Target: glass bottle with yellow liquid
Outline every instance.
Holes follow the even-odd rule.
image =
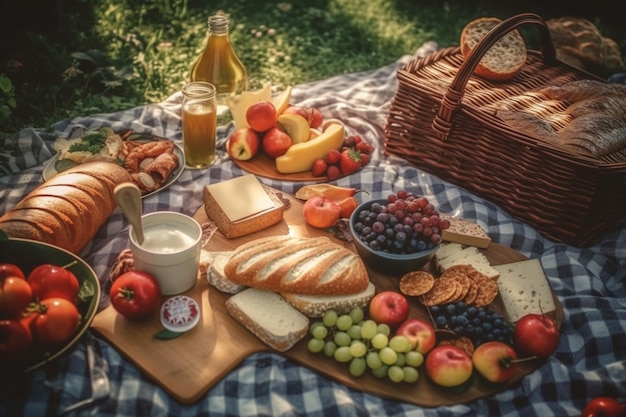
[[[190,75],[191,81],[204,81],[213,84],[216,90],[218,119],[218,125],[225,125],[233,119],[227,102],[247,89],[247,73],[244,66],[237,56],[230,41],[229,30],[230,19],[222,13],[208,17],[208,35],[205,49],[193,66]]]

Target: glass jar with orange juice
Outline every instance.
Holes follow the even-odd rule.
[[[216,88],[209,82],[190,82],[183,86],[182,90],[183,96],[182,115],[183,137],[183,146],[187,166],[191,168],[207,168],[214,163],[216,155],[217,107],[216,98]]]

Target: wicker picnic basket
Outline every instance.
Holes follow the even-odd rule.
[[[463,188],[498,205],[515,218],[532,226],[549,239],[578,247],[588,246],[621,223],[626,216],[626,148],[601,157],[586,156],[568,151],[511,128],[495,115],[492,104],[549,85],[558,85],[577,80],[601,79],[556,60],[547,24],[538,15],[520,14],[505,20],[488,33],[465,61],[459,47],[450,47],[414,60],[398,71],[398,88],[392,101],[385,131],[385,152],[405,158],[416,167]],[[491,82],[473,75],[474,69],[487,50],[506,33],[528,23],[539,29],[542,52],[529,50],[526,64],[514,78],[506,82]],[[521,104],[562,126],[568,122],[566,118],[558,119],[567,105],[542,105],[540,97]]]

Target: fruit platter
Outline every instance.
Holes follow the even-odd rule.
[[[236,129],[229,137],[226,143],[226,151],[236,165],[248,172],[271,179],[320,182],[332,181],[355,172],[368,163],[374,148],[358,135],[347,134],[346,129],[341,120],[335,119],[325,119],[319,109],[290,104],[291,87],[271,99],[269,85],[263,89],[251,92],[244,92],[239,100],[230,106]]]
[[[229,313],[226,307],[229,300],[237,295],[216,287],[208,279],[209,273],[199,274],[197,285],[184,294],[199,302],[201,313],[199,324],[189,331],[167,340],[156,337],[164,331],[157,315],[139,323],[126,320],[110,306],[95,317],[92,327],[152,379],[181,403],[192,403],[247,357],[258,352],[277,353],[355,389],[383,397],[428,407],[465,403],[506,389],[543,364],[554,348],[554,337],[547,338],[552,345],[537,346],[529,335],[541,330],[556,336],[563,320],[561,306],[549,288],[540,298],[544,313],[524,318],[518,336],[511,326],[499,328],[514,311],[507,300],[507,283],[518,282],[513,266],[530,260],[515,250],[491,242],[487,247],[478,248],[464,243],[461,248],[473,247],[472,258],[484,257],[490,267],[500,269],[504,285],[495,292],[491,290],[478,298],[478,288],[474,287],[473,301],[468,303],[471,284],[457,273],[454,279],[464,292],[451,292],[444,297],[435,286],[423,282],[442,279],[438,260],[434,257],[421,268],[417,277],[405,278],[378,271],[366,264],[367,273],[373,288],[364,302],[347,309],[329,308],[310,317],[298,341],[285,350],[277,350],[256,336]],[[283,221],[251,235],[228,239],[216,231],[203,249],[215,255],[235,250],[256,239],[290,235],[296,238],[326,238],[354,252],[352,244],[330,233],[328,229],[311,226],[304,216],[305,199],[282,195],[289,203]],[[343,190],[316,183],[318,187],[299,194],[311,200],[322,190],[337,198]],[[474,345],[477,335],[469,331],[469,322],[477,317],[485,336],[478,346]],[[194,216],[202,225],[209,221],[202,207]],[[548,308],[548,298],[553,308]]]

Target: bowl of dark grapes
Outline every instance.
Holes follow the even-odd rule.
[[[404,190],[400,190],[390,194],[386,198],[367,201],[358,206],[352,213],[349,224],[350,229],[357,252],[367,265],[380,272],[393,275],[402,275],[408,272],[421,269],[432,258],[442,241],[442,232],[450,226],[448,219],[441,219],[433,204],[425,196],[419,196]]]

